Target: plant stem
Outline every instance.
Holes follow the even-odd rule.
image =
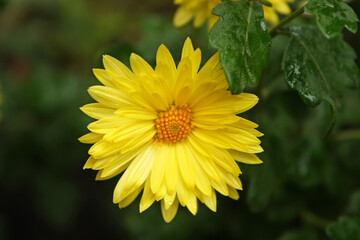
[[[360,129],[354,129],[350,130],[345,130],[340,132],[333,137],[334,140],[336,141],[340,141],[351,140],[360,139]]]
[[[282,27],[293,20],[295,18],[303,13],[304,13],[304,9],[307,2],[305,2],[305,4],[301,7],[295,11],[291,14],[286,17],[276,25],[272,28],[269,31],[270,36],[273,37],[276,35],[278,29]]]
[[[328,219],[326,219],[322,217],[318,216],[315,214],[307,210],[304,210],[300,212],[300,215],[303,221],[307,222],[307,223],[317,227],[321,229],[323,229],[327,227],[328,225],[332,223],[332,221]]]

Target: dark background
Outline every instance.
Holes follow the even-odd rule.
[[[138,199],[127,208],[120,210],[112,202],[112,194],[118,177],[105,181],[95,181],[96,171],[81,169],[86,161],[89,145],[78,143],[77,138],[87,132],[86,125],[93,121],[79,110],[80,106],[92,102],[85,89],[92,85],[99,84],[92,74],[92,67],[102,67],[101,54],[110,54],[127,64],[131,52],[139,53],[154,67],[157,47],[164,42],[178,62],[182,45],[187,36],[191,37],[195,47],[200,47],[205,61],[214,53],[208,49],[206,25],[196,30],[190,24],[177,30],[172,24],[172,18],[176,8],[171,0],[132,1],[116,0],[97,1],[93,0],[0,0],[0,89],[2,96],[0,130],[0,239],[221,239],[267,240],[327,239],[325,228],[342,216],[360,217],[360,109],[360,97],[359,90],[346,91],[341,101],[342,105],[337,122],[331,135],[323,136],[330,123],[329,107],[324,103],[315,108],[309,108],[301,100],[297,93],[288,89],[284,82],[280,68],[280,60],[288,39],[284,37],[275,37],[269,66],[259,87],[247,89],[258,94],[261,102],[244,116],[260,124],[259,130],[266,134],[261,140],[265,152],[259,155],[265,163],[257,166],[241,165],[244,190],[237,201],[218,195],[218,210],[215,214],[201,204],[196,218],[184,208],[179,208],[178,214],[170,224],[163,222],[158,202],[142,214],[138,213]],[[344,33],[346,39],[360,56],[360,34]],[[355,0],[351,5],[359,16],[360,2]],[[296,22],[312,23],[313,19],[308,16]],[[291,7],[298,7],[296,1]]]

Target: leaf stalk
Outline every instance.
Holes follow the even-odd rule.
[[[294,19],[303,13],[304,13],[304,11],[305,7],[307,3],[306,1],[303,5],[303,6],[296,10],[291,14],[286,17],[282,20],[276,25],[269,30],[269,33],[271,37],[273,37],[277,34],[277,30],[293,20]]]
[[[340,132],[333,137],[333,140],[338,141],[355,140],[356,140],[360,139],[360,129],[352,129],[348,130],[344,130]]]

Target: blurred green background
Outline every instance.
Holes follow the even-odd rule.
[[[324,138],[324,134],[329,124],[329,108],[325,103],[313,109],[306,106],[295,92],[289,90],[285,84],[280,69],[280,61],[288,38],[276,37],[273,42],[270,63],[259,87],[247,89],[260,95],[260,103],[245,116],[258,123],[265,136],[261,139],[265,152],[260,155],[265,164],[257,166],[240,166],[243,171],[242,179],[244,187],[238,202],[218,195],[218,210],[215,214],[201,204],[197,216],[193,217],[186,209],[181,208],[173,221],[168,225],[162,219],[158,203],[142,214],[138,213],[138,199],[127,208],[120,210],[112,202],[112,193],[118,178],[106,181],[94,181],[96,172],[89,170],[83,171],[82,167],[86,161],[89,145],[78,143],[77,138],[86,133],[86,127],[92,120],[79,110],[80,106],[92,101],[85,90],[92,85],[99,84],[92,73],[92,67],[102,67],[101,56],[106,53],[112,55],[127,64],[131,52],[138,53],[154,66],[157,47],[162,43],[168,47],[178,62],[185,37],[190,36],[195,46],[201,48],[205,61],[214,53],[208,49],[206,26],[195,30],[190,24],[177,30],[172,24],[172,18],[176,8],[171,0],[128,1],[122,0],[97,1],[93,0],[0,0],[0,87],[2,94],[0,133],[0,239],[221,239],[265,240],[270,239],[288,240],[317,239],[360,239],[360,95],[358,90],[345,92],[342,101],[342,107],[333,132]],[[344,36],[360,55],[360,34],[353,35],[344,31]],[[355,1],[350,4],[359,15],[360,1]],[[314,20],[306,18],[296,21],[310,23]],[[297,1],[291,6],[296,9]]]

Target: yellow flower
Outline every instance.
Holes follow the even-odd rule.
[[[279,18],[277,14],[277,12],[281,14],[286,15],[291,13],[291,9],[288,4],[289,3],[293,2],[295,0],[268,0],[272,5],[272,7],[270,7],[263,5],[264,15],[265,20],[270,23],[274,25],[275,25],[279,22]]]
[[[179,6],[175,14],[174,19],[174,25],[178,27],[182,26],[194,19],[193,23],[195,27],[201,26],[204,22],[204,21],[208,20],[208,30],[212,27],[218,19],[218,16],[213,15],[212,12],[213,8],[221,2],[220,0],[175,0],[174,3]],[[288,5],[289,2],[293,2],[293,0],[267,0],[273,5],[270,7],[264,6],[264,17],[266,21],[272,24],[276,24],[280,21],[276,12],[283,14],[288,14],[292,11]]]
[[[176,12],[174,16],[174,25],[178,27],[183,26],[194,18],[194,27],[198,27],[202,25],[208,19],[208,30],[212,27],[218,19],[218,16],[212,14],[212,11],[216,5],[222,2],[219,0],[176,0],[173,2],[177,5],[180,5]]]
[[[140,204],[140,212],[144,211],[156,201],[161,201],[161,210],[165,221],[170,222],[176,214],[179,203],[195,215],[198,209],[197,198],[212,210],[216,212],[216,197],[215,190],[224,195],[234,199],[238,199],[237,189],[243,189],[239,178],[240,170],[234,159],[240,162],[251,164],[257,164],[262,162],[255,154],[263,151],[257,138],[263,134],[256,130],[257,124],[235,115],[249,110],[258,102],[258,98],[252,94],[244,93],[237,95],[230,94],[224,73],[219,62],[219,55],[215,54],[200,70],[201,54],[200,49],[194,50],[189,37],[183,47],[181,60],[177,67],[167,48],[162,44],[157,50],[155,70],[139,56],[131,53],[130,62],[132,71],[119,61],[107,55],[102,58],[105,69],[94,69],[94,74],[104,86],[91,86],[87,92],[98,102],[85,105],[81,109],[84,113],[98,120],[87,126],[91,132],[79,138],[80,142],[94,144],[89,151],[90,157],[84,167],[99,170],[96,179],[101,180],[109,179],[125,171],[116,185],[113,196],[113,202],[118,204],[120,208],[127,207],[142,192]]]

